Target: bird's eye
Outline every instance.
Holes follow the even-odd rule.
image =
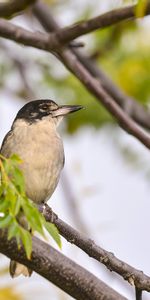
[[[46,106],[42,106],[41,109],[46,110],[49,108],[45,105]]]
[[[48,108],[45,104],[43,107],[42,105],[39,109],[40,112],[45,112],[49,109]]]

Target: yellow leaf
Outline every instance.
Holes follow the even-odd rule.
[[[15,291],[13,287],[9,286],[8,287],[0,288],[0,300],[7,300],[5,299],[10,300],[21,300],[23,299],[21,295]]]
[[[148,2],[147,0],[139,0],[136,6],[135,13],[136,17],[144,17],[146,10]]]

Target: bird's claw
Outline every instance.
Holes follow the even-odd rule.
[[[54,219],[55,220],[57,216],[56,215],[52,210],[51,207],[48,206],[48,204],[44,203],[40,204],[37,205],[37,206],[40,213],[42,213],[46,220],[47,221],[52,222],[50,223],[54,223]]]

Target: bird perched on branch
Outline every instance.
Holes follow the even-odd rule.
[[[50,198],[54,191],[59,180],[60,174],[64,164],[64,153],[62,141],[57,131],[57,127],[65,115],[79,110],[83,107],[79,105],[66,105],[60,106],[51,100],[35,100],[26,104],[19,110],[10,130],[4,138],[1,148],[1,154],[8,157],[15,153],[19,155],[23,161],[22,166],[22,170],[24,175],[26,192],[27,196],[34,202],[38,204],[44,203]],[[26,267],[14,261],[10,261],[10,273],[12,277],[22,274],[26,276],[30,276],[32,271]]]

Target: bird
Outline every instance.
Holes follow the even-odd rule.
[[[37,204],[41,204],[46,203],[53,193],[58,183],[61,171],[64,165],[65,160],[63,142],[58,132],[57,128],[64,116],[77,111],[84,107],[80,105],[58,105],[53,100],[47,99],[43,99],[39,100],[34,100],[26,103],[18,112],[12,124],[11,129],[5,136],[1,146],[0,153],[7,158],[16,153],[22,160],[21,167],[25,182],[25,191],[28,198]],[[21,264],[15,261],[11,260],[9,269],[11,277],[16,277],[22,274],[25,276],[31,276],[32,270]]]

